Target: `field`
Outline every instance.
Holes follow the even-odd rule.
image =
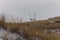
[[[13,22],[6,23],[3,17],[3,20],[0,21],[0,25],[4,27],[5,29],[10,31],[13,32],[20,34],[23,34],[25,36],[22,36],[28,40],[60,40],[60,34],[54,32],[50,32],[44,33],[44,30],[59,29],[60,29],[60,23],[59,16],[56,21],[55,19],[57,18],[54,18],[46,20],[39,20],[30,22],[20,23],[15,23],[17,22],[11,23]],[[52,21],[53,21],[53,22],[52,23]]]

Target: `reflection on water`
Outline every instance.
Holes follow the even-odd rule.
[[[0,29],[0,40],[3,40],[6,34],[8,39],[9,40],[26,40],[24,39],[22,38],[24,37],[20,37],[22,36],[15,33],[7,32],[5,29],[1,28]]]
[[[44,30],[44,33],[55,33],[60,34],[60,29],[52,29],[48,30]]]
[[[0,28],[0,40],[4,40],[5,38],[5,37],[9,39],[7,40],[31,40],[31,39],[30,37],[32,37],[27,34],[23,35],[25,34],[20,35],[22,34],[13,33],[8,31],[3,28]],[[40,37],[36,36],[37,37],[33,36],[32,38],[34,40],[41,40]]]

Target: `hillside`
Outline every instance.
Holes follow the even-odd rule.
[[[46,30],[56,29],[60,29],[60,17],[53,17],[55,18],[50,18],[46,20],[40,20],[28,22],[21,23],[17,23],[13,22],[15,23],[8,22],[10,23],[6,23],[4,20],[0,20],[3,22],[0,23],[1,27],[2,26],[7,30],[11,31],[13,33],[14,32],[19,34],[23,34],[25,38],[28,38],[28,40],[35,40],[35,39],[37,36],[39,40],[41,37],[42,40],[60,40],[60,38],[59,34],[51,33],[46,33],[45,35],[43,31]],[[2,24],[3,25],[1,25],[1,24]],[[48,35],[49,35],[49,36],[48,37]],[[57,37],[56,38],[56,36],[57,36]],[[52,39],[52,38],[53,38],[54,39]]]
[[[18,23],[5,23],[3,24],[5,28],[9,28],[9,30],[12,30],[17,31],[21,29],[25,30],[23,31],[30,29],[42,30],[49,29],[60,29],[60,17],[53,17],[55,18],[51,18],[47,20],[39,20],[30,22]]]

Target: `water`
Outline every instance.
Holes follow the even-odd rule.
[[[16,33],[12,33],[8,31],[3,28],[0,27],[0,40],[4,40],[4,36],[5,38],[7,35],[8,40],[30,40],[26,38],[21,35],[20,35]],[[34,37],[34,40],[42,40],[38,37]]]
[[[60,29],[53,29],[49,30],[44,30],[44,33],[50,32],[60,34]]]
[[[6,34],[8,39],[9,40],[28,40],[24,38],[23,39],[22,35],[21,35],[14,33],[9,32],[3,28],[0,28],[0,40],[3,40]],[[60,29],[53,29],[51,30],[44,30],[44,33],[46,33],[50,31],[50,32],[59,33],[60,35]],[[41,38],[37,37],[36,36],[35,40],[41,40]]]
[[[0,29],[0,40],[3,40],[6,35],[7,35],[8,40],[13,40],[17,39],[21,40],[25,40],[22,36],[15,33],[7,32],[5,29],[1,28]]]

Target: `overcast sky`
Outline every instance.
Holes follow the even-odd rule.
[[[60,0],[0,0],[0,14],[4,13],[4,14],[8,16],[8,15],[12,16],[16,18],[18,17],[19,18],[23,18],[23,20],[29,20],[29,14],[31,13],[32,16],[34,12],[35,14],[36,12],[36,18],[39,19],[46,19],[51,17],[60,16]]]

